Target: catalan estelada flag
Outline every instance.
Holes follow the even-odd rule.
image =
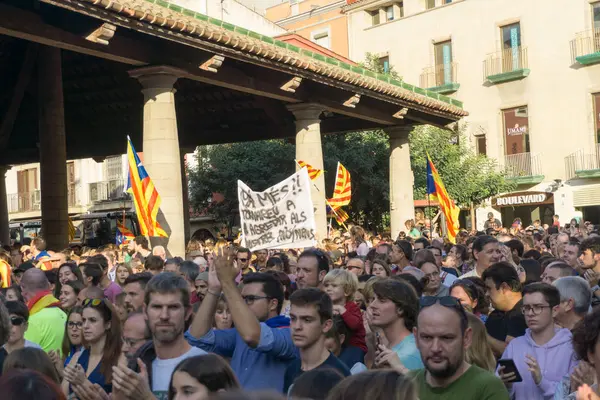
[[[116,240],[116,244],[119,245],[126,243],[134,239],[135,235],[129,230],[125,227],[124,223],[118,222],[117,223]]]
[[[312,180],[316,180],[323,172],[323,170],[317,169],[313,167],[309,164],[303,161],[298,160],[300,161],[297,161],[298,165],[302,168],[306,167],[308,172],[309,178]]]
[[[447,229],[448,238],[451,243],[456,243],[456,236],[460,227],[458,218],[460,210],[450,198],[440,177],[438,172],[430,158],[427,154],[427,194],[430,200],[438,201],[442,212],[445,216]]]
[[[338,161],[337,171],[334,189],[333,196],[332,198],[328,200],[329,205],[334,208],[338,208],[349,204],[351,199],[351,178],[350,174],[346,168]]]
[[[327,208],[327,212],[328,218],[335,218],[337,223],[340,225],[342,225],[349,219],[349,215],[343,210],[340,208],[335,208],[335,214],[333,211],[328,205]]]
[[[140,226],[141,234],[145,236],[158,237],[166,237],[168,236],[158,223],[156,218],[161,204],[161,199],[153,183],[134,148],[129,137],[128,138],[127,158],[128,162],[128,179],[126,185],[126,191],[131,194]]]

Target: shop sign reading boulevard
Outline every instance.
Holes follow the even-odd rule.
[[[499,207],[527,205],[549,204],[553,204],[553,194],[544,192],[521,192],[517,193],[511,193],[504,196],[497,197],[492,200],[492,205]]]

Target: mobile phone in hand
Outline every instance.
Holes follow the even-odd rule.
[[[504,368],[503,373],[506,374],[513,372],[515,373],[515,378],[509,382],[511,383],[522,382],[522,378],[513,360],[514,359],[499,359],[497,365],[499,367],[503,366]]]

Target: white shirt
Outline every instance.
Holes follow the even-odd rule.
[[[470,277],[474,277],[481,278],[477,272],[476,267],[470,271],[464,274],[460,277],[461,279]]]
[[[157,357],[152,363],[152,391],[159,399],[166,392],[168,391],[171,378],[176,366],[182,361],[188,358],[201,355],[205,355],[208,353],[199,348],[192,346],[189,351],[176,358],[163,360]]]

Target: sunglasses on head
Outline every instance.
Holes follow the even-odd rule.
[[[98,298],[92,299],[86,298],[82,303],[83,306],[89,306],[96,307],[103,303],[103,300],[101,299],[96,299]]]
[[[13,326],[21,326],[25,321],[26,320],[22,317],[11,317],[10,321]]]
[[[420,304],[421,308],[432,306],[438,303],[444,307],[457,308],[463,309],[461,303],[457,298],[450,296],[437,297],[433,296],[425,296],[420,299]]]

